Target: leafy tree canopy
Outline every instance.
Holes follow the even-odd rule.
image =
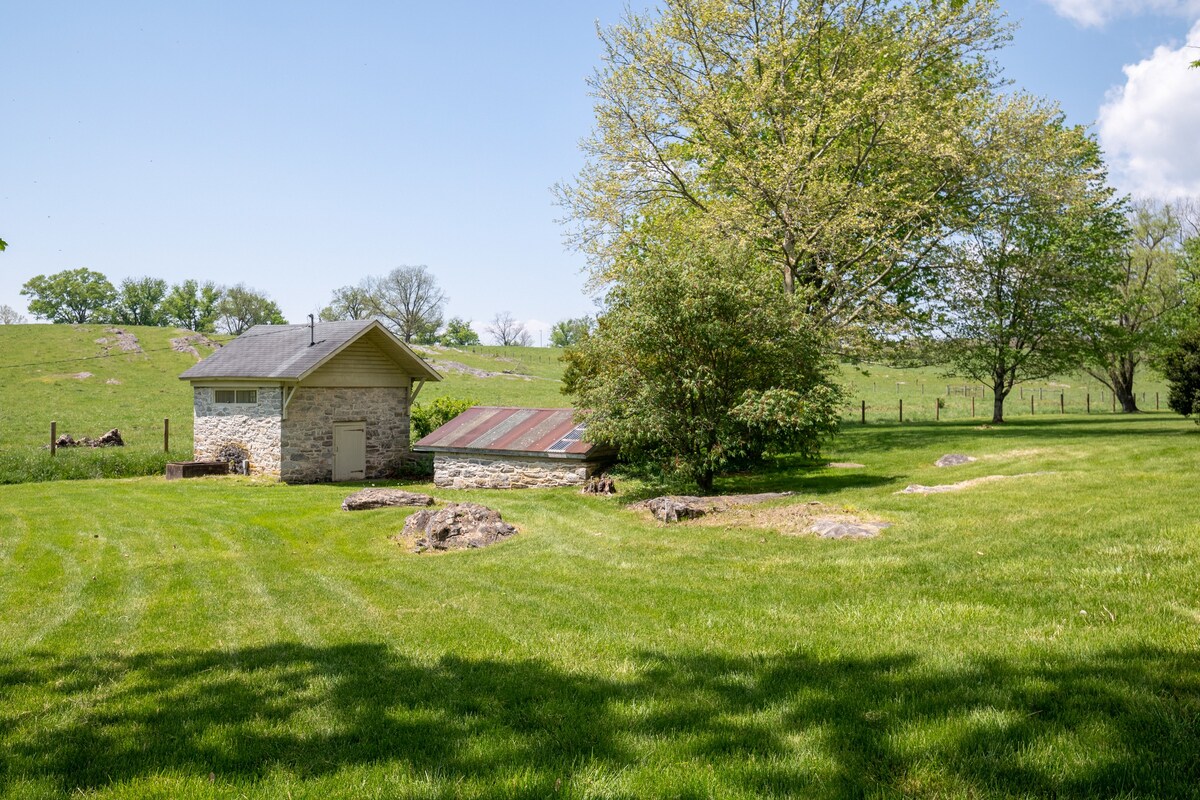
[[[443,332],[439,338],[439,343],[446,346],[471,346],[480,344],[480,338],[467,321],[459,317],[453,317],[447,322]]]
[[[971,222],[963,234],[942,249],[944,284],[936,301],[937,319],[954,372],[990,385],[994,393],[993,422],[1003,422],[1003,400],[1018,382],[1045,377],[1081,364],[1090,308],[1111,290],[1120,249],[1126,236],[1121,204],[1113,200],[1097,145],[1082,129],[1064,126],[1058,109],[1023,96],[1000,101],[975,137],[983,168],[972,180]]]
[[[838,392],[833,381],[833,366],[821,351],[826,342],[800,304],[776,291],[763,296],[762,287],[770,271],[749,250],[726,242],[712,244],[671,222],[656,222],[660,234],[645,237],[645,246],[622,257],[621,279],[612,286],[595,332],[566,353],[565,391],[572,394],[594,441],[618,445],[626,458],[679,472],[709,491],[717,473],[781,451],[816,454],[821,437],[836,428]]]
[[[166,318],[162,305],[167,293],[167,285],[164,280],[150,277],[128,278],[122,281],[111,314],[112,320],[117,323],[127,325],[157,326],[166,323]]]
[[[603,65],[591,80],[597,121],[584,147],[588,162],[573,182],[557,187],[574,243],[590,256],[596,285],[611,281],[620,256],[640,233],[639,220],[682,207],[693,209],[706,236],[739,238],[776,271],[775,283],[802,300],[817,321],[845,328],[907,310],[935,245],[957,230],[976,152],[968,133],[994,89],[995,72],[988,55],[1008,38],[992,0],[944,3],[915,0],[782,0],[770,3],[720,0],[665,0],[656,12],[628,15],[623,23],[601,32]]]
[[[447,297],[438,285],[436,279],[425,265],[415,266],[401,266],[381,277],[368,278],[363,285],[369,297],[369,315],[381,317],[406,343],[418,342],[428,343],[436,340],[436,334],[442,323],[442,313]]]
[[[222,290],[211,281],[201,284],[192,278],[172,287],[171,292],[163,299],[162,310],[166,321],[181,328],[198,332],[214,332],[218,316],[218,305],[222,297]]]
[[[561,320],[554,325],[550,332],[550,344],[554,347],[569,347],[577,344],[590,334],[595,326],[595,322],[589,315],[584,317]]]
[[[216,308],[221,327],[229,334],[239,335],[255,325],[264,324],[288,324],[278,306],[265,295],[242,284],[224,289]]]
[[[37,318],[50,320],[55,323],[83,323],[107,320],[112,304],[116,297],[116,290],[104,275],[84,268],[59,272],[49,276],[41,275],[36,276],[25,283],[20,293],[30,298],[28,305],[30,312]]]
[[[361,286],[344,286],[334,290],[330,303],[320,311],[318,318],[322,321],[353,320],[369,319],[372,315],[372,299],[367,289]]]

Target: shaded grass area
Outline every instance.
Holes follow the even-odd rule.
[[[639,486],[618,498],[583,497],[571,491],[430,491],[441,500],[477,500],[500,510],[522,533],[500,546],[440,556],[413,556],[387,540],[410,513],[399,508],[347,514],[338,505],[352,487],[275,485],[237,478],[166,482],[157,478],[0,488],[0,797],[225,797],[1189,797],[1200,793],[1200,496],[1192,489],[1200,462],[1200,436],[1190,422],[1149,414],[1136,419],[1041,421],[985,430],[966,424],[858,427],[837,440],[830,458],[864,463],[862,470],[837,470],[783,458],[772,472],[722,479],[722,491],[790,490],[800,493],[779,505],[811,500],[893,521],[883,537],[859,542],[783,536],[760,528],[660,526],[622,507]],[[902,486],[1035,471],[1053,474],[945,495],[896,495]],[[938,470],[931,462],[950,450],[978,456],[973,464]]]
[[[857,796],[875,793],[923,794],[927,789],[967,795],[990,789],[1034,796],[1099,797],[1134,790],[1142,796],[1182,796],[1200,782],[1196,731],[1187,722],[1200,712],[1200,667],[1196,655],[1150,648],[1130,648],[1030,662],[1020,658],[978,658],[950,667],[930,668],[913,652],[871,657],[816,657],[802,650],[745,657],[639,651],[619,678],[570,671],[540,660],[443,657],[428,665],[398,654],[385,645],[365,643],[316,647],[295,643],[236,649],[93,655],[67,659],[41,652],[0,664],[0,686],[47,685],[50,705],[61,707],[77,696],[116,695],[121,702],[80,714],[67,724],[23,738],[12,747],[7,778],[27,764],[47,778],[26,788],[70,785],[83,791],[153,782],[170,791],[202,791],[211,772],[215,790],[241,785],[335,792],[346,773],[411,783],[415,793],[437,796],[599,796],[596,778],[612,780],[613,796]]]

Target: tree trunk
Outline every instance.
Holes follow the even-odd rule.
[[[1131,358],[1123,357],[1118,360],[1116,365],[1107,370],[1113,392],[1121,407],[1123,413],[1138,413],[1136,394],[1134,390],[1134,375],[1137,363]]]
[[[1004,402],[1006,394],[999,391],[994,391],[993,413],[992,424],[1001,424],[1004,422],[1003,413]]]

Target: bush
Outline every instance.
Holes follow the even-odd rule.
[[[1184,416],[1194,416],[1196,422],[1200,425],[1200,325],[1183,334],[1173,349],[1166,353],[1162,360],[1163,374],[1169,385],[1168,405],[1171,409]]]
[[[478,404],[477,400],[469,398],[459,398],[451,396],[445,396],[434,399],[429,405],[414,404],[411,410],[411,421],[413,441],[418,440],[470,408]]]

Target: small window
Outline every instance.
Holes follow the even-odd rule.
[[[219,389],[215,391],[215,402],[219,404],[257,404],[257,390],[221,390]]]

